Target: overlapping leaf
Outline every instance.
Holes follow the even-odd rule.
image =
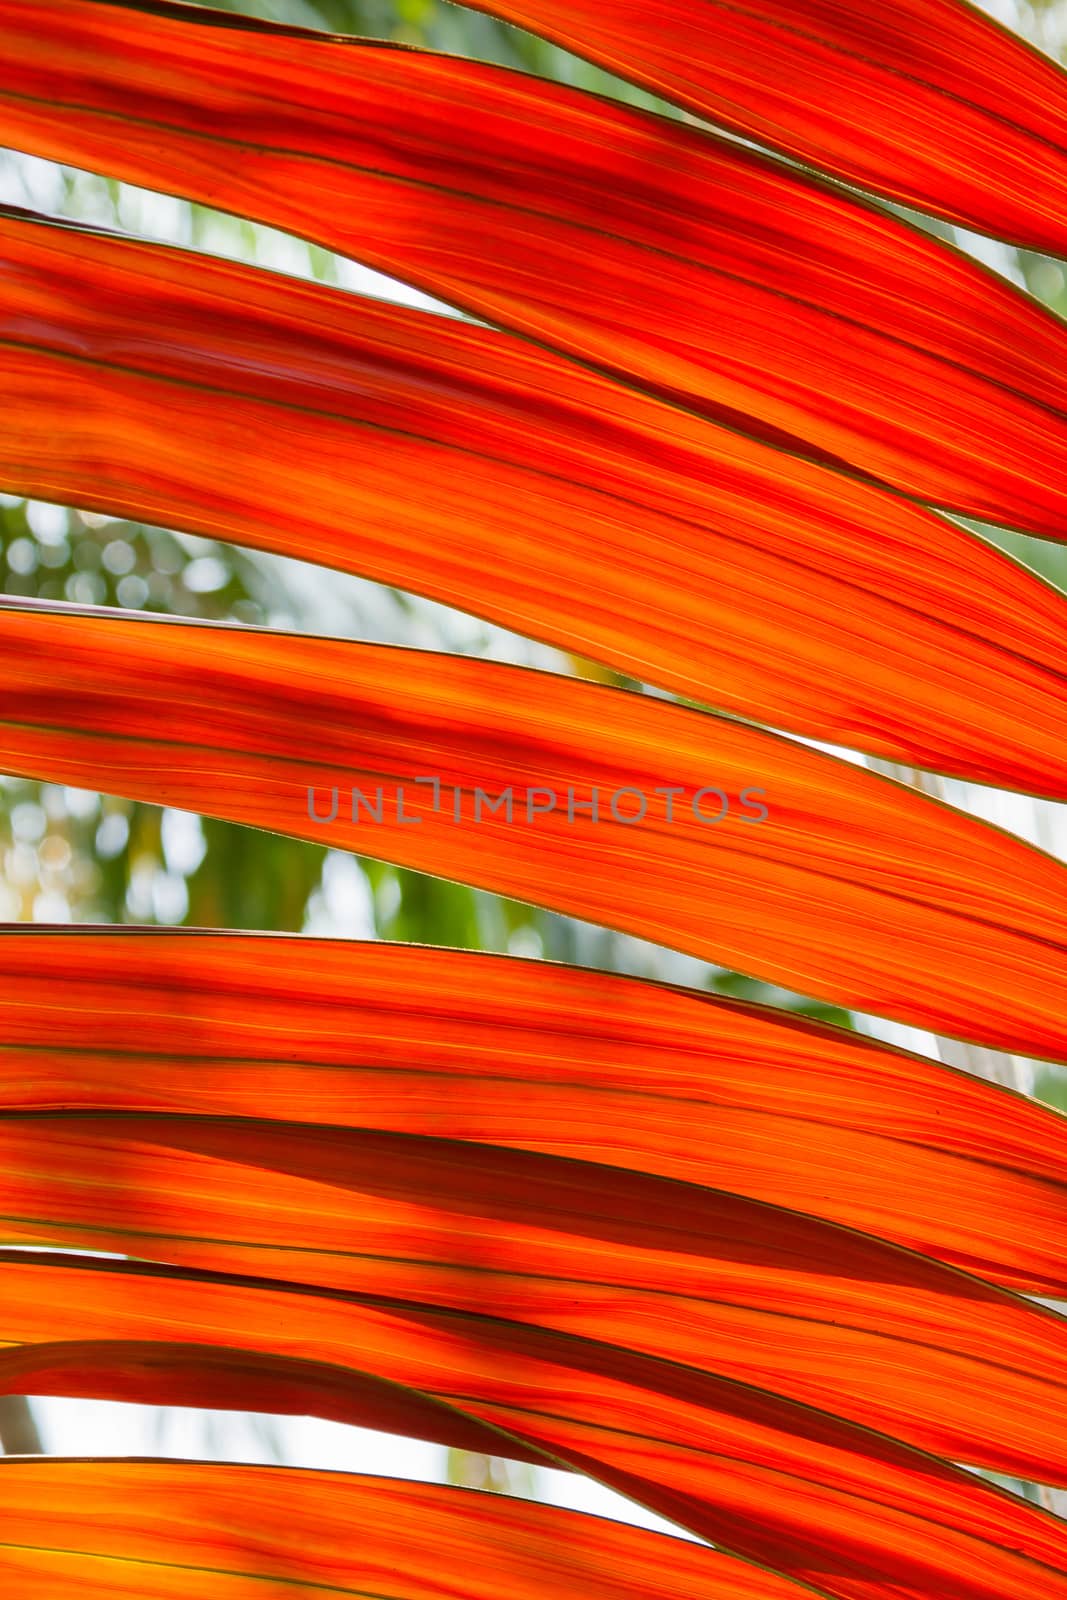
[[[224,934],[37,929],[5,933],[0,944],[0,1099],[7,1111],[74,1109],[264,1117],[484,1142],[643,1170],[799,1209],[885,1237],[1021,1290],[1067,1298],[1063,1251],[1067,1162],[1061,1118],[1032,1102],[904,1052],[790,1015],[581,969],[428,948]]]
[[[262,632],[7,604],[0,608],[0,766],[11,772],[102,789],[332,843],[622,928],[829,1000],[1040,1057],[1067,1059],[1067,869],[1018,840],[892,782],[762,731],[646,698],[537,672],[427,653]]]
[[[454,1489],[361,1476],[199,1463],[55,1460],[0,1465],[0,1570],[23,1600],[42,1600],[64,1591],[103,1600],[111,1596],[237,1600],[261,1600],[266,1585],[273,1600],[386,1593],[398,1600],[563,1600],[690,1600],[695,1594],[718,1600],[808,1600],[813,1592],[706,1548],[554,1508]]]
[[[0,371],[9,396],[0,443],[0,477],[7,488],[250,542],[395,582],[593,655],[726,710],[984,780],[1067,797],[1067,605],[1060,596],[975,538],[921,511],[721,429],[710,428],[495,334],[166,250],[10,216],[0,222],[4,293]]]
[[[1067,1429],[1055,1417],[1056,1394],[1067,1381],[1067,1337],[1061,1320],[973,1279],[875,1239],[727,1192],[501,1147],[304,1124],[201,1117],[53,1113],[7,1116],[0,1126],[0,1190],[5,1237],[15,1242],[106,1250],[359,1292],[412,1304],[453,1307],[658,1355],[826,1408],[954,1459],[1067,1484]],[[7,1336],[19,1339],[19,1320],[1,1287]],[[50,1337],[73,1337],[84,1317]]]
[[[1063,1148],[1056,1118],[909,1057],[825,1030],[622,980],[431,951],[367,952],[266,940],[48,934],[5,939],[13,995],[0,1001],[0,1236],[0,1389],[320,1413],[584,1470],[782,1578],[698,1549],[653,1575],[664,1542],[547,1515],[432,1491],[359,1485],[371,1524],[359,1573],[344,1547],[358,1485],[332,1478],[283,1536],[281,1500],[321,1481],[234,1471],[150,1467],[117,1529],[95,1528],[129,1468],[55,1463],[51,1488],[87,1496],[58,1535],[27,1467],[0,1470],[1,1563],[26,1592],[183,1593],[278,1583],[433,1600],[445,1585],[468,1595],[634,1592],[885,1600],[1067,1600],[1067,1527],[940,1458],[1067,1485],[1063,1321],[955,1268],[971,1265],[1020,1288],[1062,1294]],[[877,211],[702,133],[481,67],[145,5],[0,2],[0,39],[12,47],[0,125],[22,147],[172,189],[340,245],[527,336],[525,343],[150,248],[11,216],[0,224],[0,365],[15,397],[1,460],[5,487],[255,543],[421,589],[744,714],[976,776],[1064,796],[1063,603],[942,520],[856,480],[1059,537],[1067,507],[1062,327],[1016,294]],[[0,608],[0,766],[356,848],[630,930],[826,998],[1002,1047],[1067,1061],[1067,870],[1015,840],[888,782],[743,724],[553,677],[406,651],[7,605]],[[1049,247],[1064,238],[1063,77],[949,0],[896,0],[876,18],[803,0],[647,12],[621,0],[502,0],[496,7],[727,123],[891,194]],[[25,1245],[121,1251],[143,1261],[28,1253]],[[167,1543],[176,1503],[192,1523]]]
[[[209,1339],[190,1340],[186,1331],[180,1339],[56,1338],[44,1343],[4,1344],[0,1358],[2,1392],[81,1397],[147,1405],[169,1405],[317,1417],[335,1422],[437,1443],[454,1449],[564,1470],[568,1465],[516,1436],[425,1393],[350,1366],[273,1352],[263,1329],[257,1325],[244,1344],[212,1344]],[[5,1276],[4,1310],[18,1324],[18,1290],[33,1257],[21,1251],[6,1258],[13,1271]],[[67,1304],[62,1331],[90,1327],[96,1320],[76,1298]],[[62,1263],[72,1269],[54,1281],[59,1288],[76,1295],[94,1280],[79,1281],[73,1253],[63,1252]],[[119,1270],[117,1306],[147,1284],[128,1264]],[[123,1315],[111,1315],[111,1330],[124,1322]],[[33,1285],[48,1291],[48,1283],[39,1275]],[[167,1279],[166,1269],[157,1269],[163,1282]]]
[[[855,0],[829,5],[822,0],[665,0],[654,7],[624,0],[476,0],[474,5],[557,41],[692,111],[873,191],[1036,250],[1067,254],[1067,81],[1053,62],[961,0],[888,0],[874,8]]]
[[[303,233],[695,410],[957,511],[1060,538],[1067,519],[1067,420],[1057,375],[1067,360],[1067,332],[1047,312],[973,264],[891,219],[701,132],[490,67],[376,46],[246,27],[183,6],[138,8],[65,0],[43,12],[34,0],[5,0],[0,7],[0,48],[11,60],[0,89],[0,137],[22,148],[192,197]],[[616,7],[588,9],[610,22]]]
[[[219,1348],[333,1341],[332,1386],[342,1379],[336,1362],[412,1386],[546,1450],[713,1541],[846,1600],[871,1600],[889,1593],[916,1600],[947,1588],[962,1600],[1051,1600],[1067,1594],[1067,1529],[1051,1517],[965,1473],[886,1438],[764,1391],[608,1345],[481,1315],[368,1301],[364,1296],[295,1291],[282,1285],[97,1260],[40,1266],[24,1258],[3,1281],[36,1273],[26,1305],[40,1326],[57,1300],[68,1318],[78,1275],[89,1273],[84,1317],[110,1325],[159,1329],[165,1347],[152,1340],[28,1346],[0,1354],[0,1389],[185,1401],[195,1399],[201,1371],[214,1398],[220,1371],[234,1373],[233,1402],[242,1398],[238,1369],[220,1360]],[[262,1398],[265,1369],[252,1365],[251,1392]],[[169,1346],[176,1330],[186,1351]]]

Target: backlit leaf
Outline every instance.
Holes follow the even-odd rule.
[[[1067,361],[1067,335],[1059,321],[991,274],[893,219],[701,131],[490,66],[281,29],[255,28],[184,6],[132,8],[84,0],[2,0],[0,50],[9,60],[0,89],[0,139],[43,156],[175,192],[302,234],[715,419],[957,511],[1061,539],[1067,515],[1067,423],[1058,375]],[[727,54],[730,26],[760,30],[760,7],[746,15],[704,0],[684,9],[532,0],[499,10],[553,17],[580,37],[616,28],[648,72],[665,53],[702,79],[719,74],[745,92],[755,60],[774,75],[781,66],[750,41],[742,75]],[[927,18],[921,40],[951,51],[941,24],[958,19],[1050,83],[1067,115],[1062,75],[947,0],[909,0]],[[1024,151],[1025,186],[1015,210],[1057,230],[1067,194],[1067,157]],[[799,59],[797,108],[826,123],[831,106],[861,150],[863,88],[823,87],[810,60]],[[923,155],[933,171],[944,167],[963,107],[939,98]],[[843,38],[872,26],[858,7],[839,19]],[[820,50],[802,31],[777,32],[786,49]],[[1011,155],[1007,124],[989,121],[1001,160]],[[979,169],[978,194],[995,194],[991,156]],[[920,90],[878,65],[879,87]],[[856,61],[829,50],[828,65],[851,77]],[[891,117],[892,154],[903,159],[906,145]],[[1025,95],[1012,109],[1041,115]]]
[[[1062,1118],[1033,1102],[911,1054],[780,1012],[561,965],[386,944],[185,932],[39,929],[5,932],[0,941],[0,1100],[7,1111],[81,1109],[266,1117],[511,1146],[656,1173],[813,1213],[882,1236],[1018,1289],[1067,1298],[1063,1245],[1067,1161]]]
[[[702,116],[890,198],[1039,251],[1067,254],[1067,79],[1051,60],[961,0],[884,0],[874,8],[857,0],[744,0],[662,0],[654,7],[631,0],[474,0],[475,6],[558,41]]]
[[[1067,798],[1067,602],[985,543],[934,516],[722,429],[710,427],[495,334],[189,255],[16,218],[0,219],[6,339],[0,343],[0,374],[10,397],[0,438],[0,481],[10,490],[244,541],[420,590],[735,713],[982,780]]]
[[[62,1591],[95,1600],[127,1596],[135,1600],[202,1600],[206,1594],[221,1600],[317,1600],[321,1596],[387,1594],[397,1600],[661,1600],[812,1600],[812,1591],[716,1552],[602,1519],[471,1491],[371,1477],[264,1467],[161,1461],[54,1460],[0,1462],[0,1572],[22,1600],[51,1600]]]
[[[623,691],[469,659],[338,641],[9,603],[0,606],[0,769],[211,814],[387,859],[628,931],[833,1002],[1038,1057],[1067,1060],[1067,868],[1021,841],[879,776],[765,732]]]
[[[911,1600],[949,1589],[960,1600],[1060,1600],[1067,1592],[1067,1529],[1055,1519],[967,1474],[888,1439],[773,1395],[602,1344],[481,1316],[288,1290],[278,1285],[213,1280],[212,1275],[97,1261],[44,1268],[69,1315],[72,1277],[88,1271],[86,1316],[107,1320],[111,1301],[124,1325],[179,1329],[186,1353],[154,1352],[153,1343],[49,1345],[0,1352],[0,1390],[129,1395],[188,1403],[197,1393],[196,1345],[229,1330],[218,1342],[242,1348],[296,1342],[331,1328],[342,1362],[420,1388],[554,1454],[714,1542],[809,1582],[844,1600],[874,1600],[890,1593]],[[213,1395],[218,1353],[209,1347],[203,1355]],[[47,1317],[48,1281],[39,1281],[44,1297],[36,1315]],[[23,1276],[41,1270],[26,1260],[16,1265]]]

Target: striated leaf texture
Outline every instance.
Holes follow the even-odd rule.
[[[980,780],[1067,798],[1067,602],[982,541],[936,517],[723,429],[710,427],[494,333],[210,260],[26,218],[0,218],[3,288],[0,375],[8,387],[0,443],[0,481],[15,491],[242,541],[422,591],[731,712]]]
[[[817,997],[1036,1057],[1067,1060],[1067,868],[1020,840],[882,777],[763,731],[630,693],[518,668],[416,651],[7,602],[0,609],[0,766],[8,771],[203,812],[391,860],[632,932]]]
[[[1067,254],[1067,78],[1051,60],[962,0],[891,0],[874,8],[849,0],[660,0],[654,6],[625,0],[476,0],[475,6],[558,41],[688,110],[891,199],[1039,251]]]
[[[389,1595],[392,1600],[556,1600],[688,1600],[697,1593],[711,1600],[813,1600],[813,1591],[716,1552],[606,1520],[465,1490],[365,1476],[197,1462],[51,1460],[0,1463],[0,1507],[4,1523],[0,1571],[22,1600],[49,1600],[65,1591],[94,1600],[201,1600],[204,1595],[231,1600],[322,1600],[325,1596]]]
[[[962,1471],[879,1435],[769,1393],[587,1339],[570,1338],[494,1318],[306,1291],[297,1300],[285,1286],[109,1261],[66,1261],[39,1280],[38,1323],[61,1294],[68,1309],[76,1275],[89,1272],[90,1316],[117,1325],[183,1329],[181,1346],[133,1340],[26,1345],[0,1353],[0,1389],[179,1402],[215,1397],[229,1372],[233,1402],[250,1392],[260,1404],[273,1373],[288,1398],[292,1392],[292,1361],[251,1362],[246,1381],[225,1347],[291,1344],[331,1328],[342,1365],[357,1364],[355,1393],[364,1394],[364,1369],[413,1386],[524,1439],[722,1546],[839,1597],[923,1597],[948,1589],[962,1600],[1035,1600],[1067,1594],[1067,1534],[1058,1520]],[[321,1375],[323,1388],[341,1392],[345,1374],[336,1366]],[[39,1270],[25,1258],[16,1264],[20,1277]]]
[[[1067,1299],[1063,1251],[1067,1162],[1062,1117],[1024,1097],[874,1041],[778,1011],[584,969],[448,950],[370,943],[208,933],[36,928],[0,937],[0,1100],[7,1111],[92,1110],[257,1117],[502,1145],[657,1174],[808,1212],[884,1237],[1013,1288]]]
[[[1067,521],[1067,415],[1058,378],[1067,358],[1067,333],[1058,319],[985,269],[890,216],[705,132],[496,67],[262,25],[179,5],[130,8],[91,0],[2,0],[0,50],[9,60],[0,89],[0,139],[38,154],[183,195],[308,236],[700,414],[946,509],[1060,539]],[[678,9],[568,3],[558,11],[576,30],[622,23],[635,60],[652,67],[658,48],[678,53],[701,78],[719,71],[743,84],[762,51],[730,64],[718,29],[746,15],[709,2]],[[832,104],[862,148],[863,88],[824,90],[806,62],[797,61],[798,104],[823,118]],[[943,25],[961,17],[1026,65],[1038,59],[947,0],[926,5],[923,38],[952,53]],[[958,97],[943,95],[928,138],[931,166],[941,168],[967,112]],[[1051,149],[1027,152],[1023,205],[1033,211],[1057,170]],[[858,8],[837,16],[844,31],[872,26]],[[992,160],[980,167],[980,194],[996,194]],[[1010,150],[1009,123],[989,122],[1000,152]],[[1062,75],[1047,62],[1041,69],[1067,107]],[[1064,197],[1047,199],[1049,221],[1058,225]],[[907,79],[879,68],[882,77],[906,92]],[[829,58],[851,74],[855,63],[835,50]],[[908,149],[892,117],[893,153]],[[790,48],[808,43],[800,31],[785,32]]]

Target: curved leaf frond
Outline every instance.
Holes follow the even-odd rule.
[[[0,88],[0,138],[34,152],[174,192],[305,235],[691,410],[951,510],[1060,539],[1067,521],[1067,417],[1058,375],[1067,363],[1067,333],[1058,320],[994,275],[898,221],[703,132],[495,67],[368,43],[210,23],[210,15],[178,5],[147,14],[93,0],[5,0],[0,6],[0,51],[10,61]],[[701,0],[710,32],[679,7],[687,66],[719,68],[721,23],[740,14]],[[646,23],[639,8],[623,23],[640,35],[640,61],[678,44],[661,6]],[[628,8],[596,2],[576,9],[567,2],[567,22],[613,24]],[[955,122],[946,103],[931,152],[939,162]],[[956,9],[943,0],[927,7],[935,30]],[[817,81],[804,80],[803,102],[826,109]],[[854,134],[855,105],[838,93],[834,103]],[[1033,208],[1039,189],[1028,164],[1024,200]]]
[[[706,1548],[597,1518],[472,1491],[363,1476],[198,1462],[53,1460],[0,1462],[0,1572],[23,1600],[49,1600],[62,1591],[101,1600],[263,1600],[325,1600],[329,1596],[388,1597],[394,1600],[643,1600],[818,1600],[813,1591]]]
[[[214,1341],[243,1349],[299,1340],[302,1333],[331,1328],[341,1362],[415,1388],[520,1437],[717,1544],[846,1600],[880,1595],[887,1583],[910,1600],[947,1588],[962,1600],[1058,1600],[1067,1593],[1067,1527],[1035,1507],[941,1461],[835,1417],[760,1390],[600,1343],[475,1314],[378,1302],[191,1272],[96,1260],[82,1266],[70,1260],[45,1272],[90,1273],[85,1314],[106,1319],[113,1303],[123,1324],[171,1328],[163,1343],[115,1342],[25,1346],[0,1353],[0,1390],[189,1399],[198,1391],[197,1341],[207,1341],[202,1366],[207,1396],[216,1396],[221,1357]],[[72,1285],[40,1280],[45,1317],[49,1292],[70,1295]],[[270,1362],[249,1377],[261,1398]],[[177,1325],[185,1353],[169,1347]],[[24,1275],[38,1269],[25,1260],[17,1268]],[[136,1294],[121,1282],[135,1274]]]
[[[472,5],[551,38],[697,114],[888,198],[1040,252],[1067,255],[1067,78],[1054,62],[962,0],[886,0],[875,8],[856,0],[663,0],[654,7],[626,0],[475,0]]]
[[[836,1003],[1037,1057],[1067,1060],[1067,868],[1019,840],[887,779],[763,731],[637,695],[540,672],[405,649],[5,602],[0,608],[0,768],[197,811],[376,856],[610,925]]]
[[[194,931],[35,928],[0,935],[0,1098],[7,1112],[69,1109],[259,1117],[503,1145],[657,1174],[808,1212],[886,1238],[1013,1288],[1067,1299],[1063,1251],[1067,1165],[1062,1119],[1044,1106],[928,1060],[788,1013],[572,967],[435,948]]]
[[[11,397],[0,439],[0,477],[9,489],[250,543],[416,589],[741,715],[976,779],[1067,798],[1067,601],[995,550],[937,517],[726,431],[708,427],[498,335],[227,264],[11,216],[0,221],[5,294],[0,373]]]
[[[521,1150],[352,1129],[225,1118],[53,1113],[9,1116],[0,1124],[0,1213],[7,1238],[27,1244],[99,1249],[478,1313],[660,1356],[824,1408],[953,1459],[1067,1485],[1067,1426],[1056,1415],[1056,1393],[1067,1384],[1067,1325],[1047,1311],[918,1255],[823,1221],[730,1193]],[[9,1337],[20,1323],[0,1291]]]

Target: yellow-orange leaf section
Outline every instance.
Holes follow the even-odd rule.
[[[474,6],[544,35],[715,122],[897,201],[1042,252],[1067,254],[1067,78],[1053,62],[971,6],[955,0],[888,0],[873,7],[855,0],[665,0],[652,7],[636,0],[472,0]]]
[[[165,931],[35,929],[3,932],[0,952],[6,983],[0,995],[0,1099],[7,1110],[88,1109],[268,1117],[511,1146],[653,1172],[805,1211],[876,1234],[1023,1291],[1067,1298],[1063,1245],[1067,1164],[1062,1118],[1028,1099],[888,1046],[777,1011],[569,967],[446,950],[361,942]]]
[[[0,220],[4,291],[0,375],[10,397],[0,438],[0,484],[11,490],[247,542],[419,590],[737,714],[981,780],[1067,799],[1067,602],[980,540],[925,512],[723,429],[712,428],[497,334],[174,251],[11,217]]]
[[[119,793],[320,841],[450,877],[654,939],[821,998],[1036,1057],[1067,1058],[1067,868],[1017,839],[891,781],[760,730],[637,695],[533,671],[418,651],[8,602],[0,607],[0,770]]]
[[[418,1388],[531,1442],[719,1544],[848,1600],[874,1600],[887,1592],[917,1600],[947,1591],[962,1600],[1060,1600],[1067,1591],[1067,1532],[1059,1521],[956,1468],[873,1432],[752,1388],[585,1339],[575,1339],[494,1318],[307,1292],[301,1298],[277,1284],[100,1260],[41,1267],[24,1259],[15,1263],[17,1278],[36,1274],[43,1301],[31,1314],[46,1321],[56,1301],[69,1318],[73,1277],[89,1273],[80,1312],[128,1328],[157,1326],[166,1341],[130,1339],[25,1345],[0,1353],[0,1391],[94,1395],[188,1404],[216,1397],[223,1374],[233,1373],[232,1400],[241,1401],[240,1367],[224,1350],[312,1341],[331,1327],[340,1365],[320,1375],[324,1390],[340,1391],[346,1364]],[[272,1374],[288,1396],[292,1363],[261,1361],[250,1367],[249,1390],[260,1400]],[[812,1538],[811,1515],[819,1515],[818,1538]]]
[[[377,1477],[198,1462],[50,1460],[0,1463],[0,1575],[18,1600],[53,1600],[61,1592],[93,1600],[264,1600],[316,1600],[320,1597],[388,1594],[396,1600],[687,1600],[817,1600],[811,1590],[718,1552],[619,1523],[507,1497]]]
[[[42,155],[169,190],[304,234],[685,406],[956,511],[1061,539],[1067,518],[1067,419],[1058,375],[1067,363],[1067,334],[1057,319],[994,276],[905,225],[699,131],[498,68],[380,46],[247,27],[181,6],[154,14],[82,0],[59,0],[44,13],[35,0],[1,0],[0,51],[9,62],[0,89],[0,140]],[[1029,196],[1048,164],[1027,169]],[[944,101],[944,120],[951,130],[960,108]]]

